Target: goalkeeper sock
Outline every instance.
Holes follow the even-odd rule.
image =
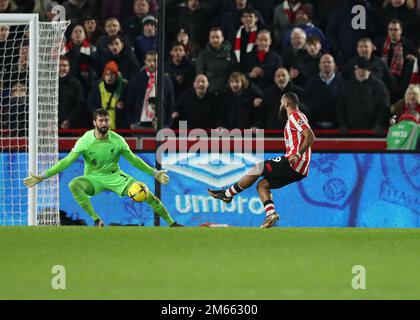
[[[236,183],[232,186],[227,190],[226,189],[225,195],[228,197],[232,197],[237,194],[243,191],[244,190],[240,187],[238,183]]]
[[[89,184],[76,178],[70,182],[69,187],[70,191],[72,192],[73,196],[76,201],[94,221],[98,219],[101,219],[98,215],[94,210],[91,203],[90,199],[87,193],[92,186]],[[93,192],[93,190],[91,190],[91,195]]]
[[[158,198],[153,194],[150,191],[145,201],[152,209],[155,212],[161,217],[163,218],[168,225],[173,225],[174,221],[167,210],[162,203],[159,198]]]

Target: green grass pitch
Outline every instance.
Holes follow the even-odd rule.
[[[102,229],[83,227],[64,227],[56,228],[36,227],[0,227],[0,299],[266,299],[420,299],[420,230],[408,229],[288,228],[276,228],[265,230],[254,228],[171,228],[109,227]],[[66,271],[66,290],[52,290],[51,281],[54,276],[51,272],[54,265],[63,265]],[[366,290],[354,290],[351,285],[354,275],[351,268],[355,265],[364,265],[366,272]]]

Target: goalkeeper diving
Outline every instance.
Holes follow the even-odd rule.
[[[94,221],[95,226],[99,227],[103,227],[104,223],[100,216],[96,213],[91,203],[90,198],[105,190],[111,191],[121,196],[128,196],[130,188],[134,183],[138,183],[135,179],[121,170],[118,164],[121,155],[131,164],[138,169],[152,176],[161,184],[166,184],[170,181],[166,170],[158,170],[151,167],[133,153],[124,139],[118,134],[110,130],[110,119],[108,111],[104,109],[97,109],[93,115],[93,119],[94,129],[86,132],[76,143],[74,147],[70,153],[56,164],[41,174],[29,173],[29,177],[24,179],[24,184],[28,187],[32,187],[41,182],[63,171],[67,168],[82,155],[84,159],[84,175],[74,178],[69,184],[69,188],[75,200]],[[183,226],[174,221],[160,200],[152,192],[148,191],[145,201],[157,214],[164,219],[169,226],[174,227],[179,227]]]

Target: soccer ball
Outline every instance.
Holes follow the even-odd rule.
[[[134,182],[130,187],[128,191],[128,195],[132,200],[137,202],[141,202],[145,201],[148,195],[149,191],[148,187],[143,183],[141,182]]]

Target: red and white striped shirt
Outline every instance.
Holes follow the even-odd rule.
[[[284,131],[284,135],[286,147],[286,153],[285,157],[288,158],[292,155],[298,153],[303,143],[305,138],[302,133],[305,129],[310,128],[308,121],[306,117],[301,111],[297,109],[290,115],[286,124]],[[311,158],[311,148],[308,148],[301,156],[297,162],[292,166],[292,169],[305,176],[307,176],[309,171],[309,166]]]

